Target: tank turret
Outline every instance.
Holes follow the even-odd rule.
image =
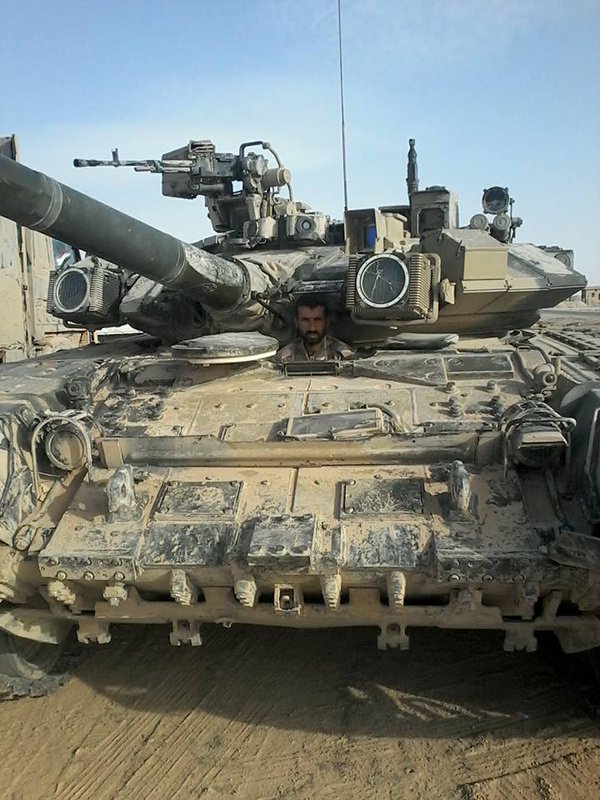
[[[409,204],[347,211],[343,225],[293,199],[290,173],[268,141],[243,142],[237,154],[217,152],[211,141],[199,140],[165,154],[160,160],[120,161],[116,149],[110,161],[75,159],[75,166],[125,166],[161,174],[163,195],[189,199],[203,196],[216,235],[192,246],[30,169],[4,158],[0,162],[0,214],[74,245],[90,254],[85,260],[51,276],[47,310],[65,320],[92,328],[127,323],[170,342],[226,331],[257,330],[285,341],[292,337],[291,307],[301,297],[318,295],[331,312],[331,332],[351,343],[376,343],[404,331],[482,334],[496,334],[535,323],[540,308],[553,306],[585,286],[585,279],[539,248],[512,241],[520,219],[512,216],[512,199],[505,188],[493,187],[484,193],[484,212],[496,214],[490,225],[485,214],[476,214],[465,229],[459,225],[457,194],[438,184],[419,189],[415,143],[410,139],[407,174]],[[275,156],[276,166],[271,168],[265,157],[249,148],[259,147]]]

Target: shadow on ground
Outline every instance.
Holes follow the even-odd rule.
[[[495,737],[546,737],[556,725],[577,728],[588,714],[581,692],[565,668],[558,668],[554,649],[545,647],[538,653],[504,653],[501,635],[489,632],[412,630],[410,651],[377,651],[374,631],[366,629],[304,631],[240,626],[227,630],[213,626],[204,627],[204,645],[195,648],[170,646],[167,627],[122,627],[116,630],[111,645],[91,647],[74,676],[115,703],[142,712],[164,713],[193,710],[230,719],[254,720],[283,729],[352,735],[412,737],[447,737],[477,734],[478,730]]]

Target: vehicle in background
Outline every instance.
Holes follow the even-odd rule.
[[[2,304],[2,313],[0,317],[0,362],[11,362],[54,351],[89,343],[91,339],[88,331],[78,326],[67,327],[64,322],[46,312],[46,296],[50,271],[62,269],[80,260],[81,255],[77,249],[48,237],[41,233],[32,231],[4,217],[0,217],[0,296]],[[11,135],[0,137],[0,154],[18,161],[18,149],[16,137]]]

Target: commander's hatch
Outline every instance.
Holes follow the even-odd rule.
[[[330,413],[319,413],[295,416],[290,417],[282,439],[302,441],[307,440],[358,440],[388,433],[387,426],[382,411],[378,408],[366,408]]]

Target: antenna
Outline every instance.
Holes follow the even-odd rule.
[[[346,161],[345,117],[344,92],[343,63],[342,32],[341,0],[338,0],[337,4],[338,10],[338,40],[339,62],[340,86],[341,134],[342,158],[343,178],[344,206],[344,212],[348,210],[347,168]]]

